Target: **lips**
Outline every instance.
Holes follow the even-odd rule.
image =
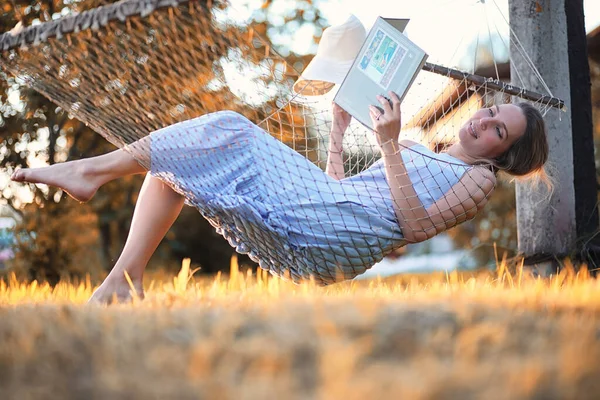
[[[467,128],[470,134],[476,139],[478,138],[478,136],[474,129],[473,122],[471,122]]]

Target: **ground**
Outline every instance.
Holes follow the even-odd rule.
[[[234,273],[207,279],[187,279],[189,271],[186,267],[178,276],[147,281],[146,300],[106,307],[84,304],[94,288],[90,282],[63,283],[53,289],[46,285],[24,284],[13,279],[0,284],[0,399],[78,398],[145,399],[151,398],[296,399],[472,399],[594,399],[600,397],[600,294],[600,284],[584,271],[576,273],[570,268],[547,280],[537,280],[503,270],[495,275],[443,275],[357,282],[326,287],[296,286],[266,276]]]

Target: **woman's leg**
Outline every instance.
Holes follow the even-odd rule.
[[[22,169],[15,171],[11,177],[13,181],[23,182],[40,183],[58,187],[62,189],[73,198],[81,202],[87,202],[92,198],[100,186],[117,178],[133,174],[140,174],[146,172],[145,168],[140,165],[133,156],[123,149],[119,149],[110,153],[95,157],[55,164],[47,167],[40,168]]]
[[[166,233],[178,216],[184,204],[184,197],[174,191],[170,187],[151,175],[147,174],[140,193],[135,209],[129,234],[123,251],[112,270],[106,279],[93,295],[89,302],[110,303],[115,295],[120,302],[131,298],[130,287],[125,277],[125,271],[130,277],[139,298],[144,298],[142,283],[143,273],[153,253]]]
[[[143,297],[142,279],[144,270],[151,256],[164,236],[179,214],[184,202],[184,198],[158,179],[147,174],[136,205],[129,234],[122,253],[110,274],[89,301],[104,303],[110,302],[115,294],[119,300],[125,300],[131,297],[129,285],[125,278],[125,271],[128,273],[139,296]],[[16,170],[11,177],[13,181],[40,183],[59,187],[75,199],[82,202],[90,200],[100,186],[114,179],[133,174],[140,174],[147,171],[126,151],[121,149],[100,156],[57,164],[48,167]],[[136,149],[143,149],[146,139],[146,137],[135,143]],[[138,156],[147,158],[147,152],[137,151]]]

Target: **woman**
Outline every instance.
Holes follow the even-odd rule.
[[[128,152],[122,149],[102,156],[59,164],[44,168],[17,170],[10,178],[15,181],[41,183],[60,187],[76,200],[87,202],[104,183],[122,176],[148,172],[130,153],[149,158],[151,167],[142,187],[125,247],[114,268],[90,300],[105,304],[115,295],[120,300],[128,300],[131,291],[123,273],[128,273],[139,296],[143,297],[142,276],[149,259],[186,202],[196,207],[239,252],[247,253],[264,268],[297,281],[313,279],[318,283],[327,284],[351,278],[363,272],[396,248],[410,242],[423,241],[474,216],[485,204],[495,185],[495,171],[502,170],[513,175],[525,175],[541,170],[549,155],[544,123],[539,112],[527,104],[505,105],[478,110],[459,131],[459,140],[443,154],[436,154],[413,142],[398,139],[400,131],[400,100],[390,91],[391,102],[380,96],[380,107],[371,106],[370,112],[382,158],[362,174],[344,178],[341,142],[351,117],[335,105],[326,174],[305,158],[272,137],[240,115],[232,112],[215,113],[164,128],[129,146]]]

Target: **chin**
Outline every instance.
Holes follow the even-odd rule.
[[[465,129],[464,128],[460,128],[458,132],[457,139],[458,139],[457,142],[464,142],[465,136],[467,133]]]

